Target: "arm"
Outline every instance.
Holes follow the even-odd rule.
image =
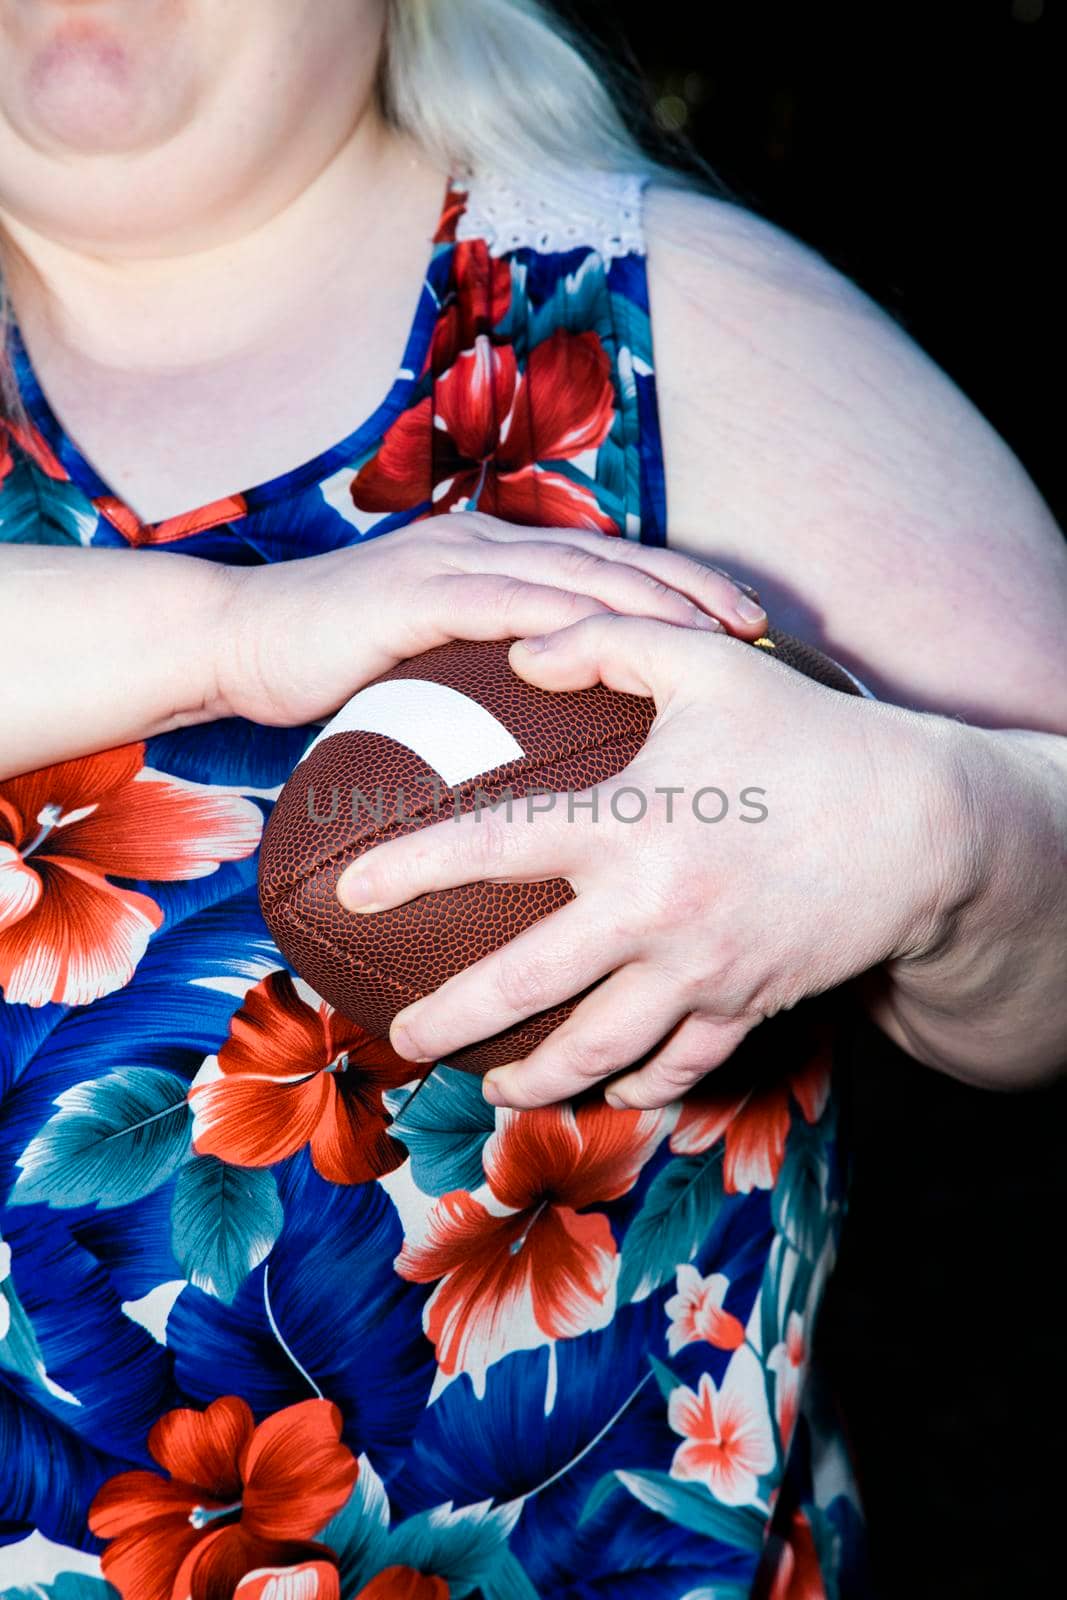
[[[173,553],[0,544],[0,779],[195,723],[235,715],[274,725],[300,725],[328,715],[360,686],[394,664],[453,638],[485,639],[558,626],[609,609],[756,636],[762,627],[734,610],[743,597],[730,580],[683,556],[575,531],[513,527],[479,515],[452,514],[422,521],[361,547],[262,567],[232,568]]]
[[[775,228],[721,202],[654,191],[648,196],[649,280],[673,544],[754,580],[774,622],[819,644],[851,667],[884,699],[954,720],[954,736],[939,742],[951,764],[956,809],[934,842],[946,884],[971,884],[931,952],[880,967],[863,986],[872,1016],[896,1042],[927,1065],[1002,1088],[1037,1080],[1062,1064],[1067,1036],[1063,977],[1067,961],[1067,677],[1062,670],[1062,629],[1067,600],[1067,550],[1053,519],[1016,458],[974,407],[887,315],[817,255]],[[917,741],[930,718],[912,720]],[[692,249],[670,242],[680,229]]]
[[[225,713],[216,698],[214,672],[227,595],[224,571],[208,562],[164,553],[21,545],[0,547],[0,779],[83,754],[103,750]]]
[[[1023,1088],[1051,1079],[1067,1066],[1067,743],[1065,737],[1022,731],[991,732],[963,726],[951,729],[954,804],[938,846],[946,882],[960,869],[970,878],[970,890],[962,905],[946,909],[940,938],[924,956],[893,961],[867,975],[862,985],[870,1015],[895,1042],[926,1065],[988,1088]]]

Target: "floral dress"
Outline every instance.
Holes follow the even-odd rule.
[[[817,1000],[759,1027],[724,1068],[666,1110],[614,1111],[598,1098],[523,1113],[489,1107],[476,1080],[439,1061],[415,1095],[414,1067],[332,1010],[285,964],[259,916],[255,852],[274,798],[317,728],[277,729],[234,719],[180,730],[0,782],[0,1596],[71,1600],[560,1600],[848,1599],[862,1593],[862,1525],[845,1453],[810,1357],[812,1324],[839,1240],[848,1176],[835,1128],[835,1011]],[[664,543],[666,514],[637,175],[591,175],[586,209],[562,212],[491,177],[448,184],[403,362],[378,409],[335,447],[265,483],[177,517],[147,525],[104,483],[53,415],[16,329],[10,344],[29,423],[0,427],[0,540],[180,552],[225,563],[277,562],[359,544],[419,518],[475,507],[508,520]]]

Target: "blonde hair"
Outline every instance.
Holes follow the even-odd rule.
[[[689,169],[650,151],[631,129],[642,126],[649,144],[658,141],[639,75],[608,61],[595,45],[541,0],[388,0],[377,88],[385,118],[460,178],[491,171],[515,182],[520,192],[555,193],[581,200],[583,170],[639,173],[666,186],[730,198],[724,185],[682,138],[675,142]],[[7,416],[24,417],[5,349],[10,317],[0,274],[0,387]]]

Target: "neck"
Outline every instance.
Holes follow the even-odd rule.
[[[70,249],[0,212],[4,275],[17,320],[29,344],[46,345],[69,363],[144,375],[185,373],[225,364],[260,346],[265,334],[304,305],[309,311],[342,277],[348,281],[397,253],[403,234],[435,224],[446,175],[382,120],[375,109],[362,118],[343,145],[294,199],[222,243],[162,256],[141,256]]]

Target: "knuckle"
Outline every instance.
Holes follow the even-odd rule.
[[[689,1091],[708,1069],[706,1062],[703,1058],[697,1059],[682,1058],[664,1061],[657,1063],[649,1069],[651,1083],[657,1093],[665,1093],[671,1098],[675,1098]]]
[[[489,809],[471,814],[473,821],[465,817],[459,826],[460,838],[457,845],[462,861],[487,876],[507,864],[511,837],[503,816]]]
[[[560,1075],[572,1081],[595,1081],[618,1069],[620,1051],[616,1040],[598,1031],[589,1032],[576,1030],[558,1033],[553,1041],[555,1062]]]
[[[529,585],[523,580],[512,576],[502,575],[493,578],[487,586],[492,596],[492,603],[506,620],[511,618],[530,597]]]
[[[546,963],[530,956],[506,952],[499,958],[496,975],[496,988],[498,994],[510,1012],[524,1017],[545,1007],[551,974]]]
[[[602,558],[593,552],[568,543],[558,550],[558,559],[564,573],[572,578],[581,579],[600,575],[604,564]]]

